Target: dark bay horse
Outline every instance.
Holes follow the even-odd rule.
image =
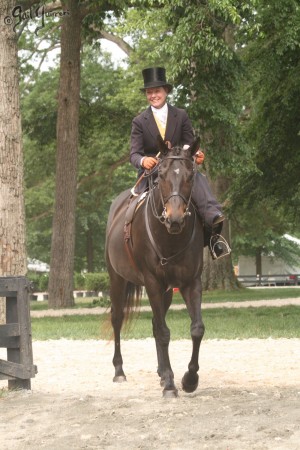
[[[132,221],[131,228],[130,253],[126,247],[123,230],[130,189],[122,193],[114,200],[111,206],[107,225],[106,252],[107,265],[111,283],[111,320],[114,332],[115,347],[113,361],[115,372],[114,381],[121,382],[126,380],[123,368],[120,341],[120,332],[125,315],[140,298],[141,286],[145,286],[153,313],[152,326],[157,349],[158,369],[164,396],[177,397],[177,390],[174,383],[174,377],[169,358],[170,331],[167,326],[165,318],[172,301],[173,287],[178,287],[185,301],[191,320],[191,335],[193,346],[191,359],[188,368],[182,379],[182,389],[187,392],[192,392],[198,387],[199,353],[201,341],[204,334],[204,326],[201,315],[201,275],[203,263],[203,226],[191,202],[191,197],[196,168],[193,156],[199,147],[198,139],[188,150],[178,147],[168,149],[162,139],[158,139],[160,155],[154,182],[150,182],[150,189],[145,201],[138,209]]]

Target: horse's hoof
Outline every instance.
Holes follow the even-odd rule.
[[[178,391],[177,389],[169,390],[165,389],[164,391],[163,389],[163,398],[171,399],[172,398],[177,398],[178,396]]]
[[[194,392],[197,389],[199,381],[199,375],[196,373],[192,375],[188,372],[187,371],[182,379],[182,387],[185,392],[190,393]]]
[[[121,376],[116,376],[113,378],[113,382],[120,383],[127,381],[127,380],[125,375],[119,375]]]

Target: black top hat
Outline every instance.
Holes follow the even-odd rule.
[[[159,67],[155,67],[153,68],[147,68],[142,71],[142,73],[144,80],[144,87],[139,90],[144,91],[148,88],[160,87],[164,86],[168,87],[170,93],[173,87],[171,84],[166,81],[166,72],[165,68]]]

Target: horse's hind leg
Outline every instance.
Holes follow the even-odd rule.
[[[114,382],[121,382],[126,381],[126,377],[123,368],[123,361],[122,357],[121,350],[120,334],[124,318],[124,310],[126,294],[126,288],[127,282],[122,278],[115,273],[111,278],[111,290],[110,294],[112,306],[111,307],[111,321],[114,332],[114,349],[113,364],[115,368],[115,375],[113,379]]]

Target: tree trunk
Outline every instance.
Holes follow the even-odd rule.
[[[231,255],[226,256],[218,260],[212,260],[211,256],[207,248],[204,253],[204,265],[202,279],[202,284],[203,290],[224,289],[230,290],[231,289],[235,289],[240,287],[237,279],[234,273]],[[228,188],[228,180],[220,176],[214,181],[210,181],[210,185],[215,195],[220,200]],[[229,224],[227,220],[223,224],[222,234],[230,245],[230,241]]]
[[[257,284],[260,285],[261,285],[262,269],[262,250],[260,247],[256,249],[255,261],[256,267],[256,274]]]
[[[69,12],[62,21],[60,75],[58,100],[57,135],[56,188],[51,251],[49,285],[49,307],[56,308],[74,305],[73,288],[73,277],[75,242],[75,218],[78,147],[79,103],[80,89],[80,59],[81,37],[81,18],[78,0],[69,0],[65,2],[65,7]]]
[[[203,290],[212,290],[216,289],[225,290],[235,289],[239,287],[234,271],[230,255],[217,260],[213,260],[207,247],[205,248],[204,255],[204,265],[202,279],[202,286]],[[229,243],[229,225],[226,221],[223,226],[222,234]]]
[[[11,15],[13,8],[17,5],[15,1],[0,0],[0,15],[1,19],[0,34],[0,276],[24,276],[27,270],[25,240],[25,222],[23,176],[23,155],[19,92],[19,80],[17,54],[17,39],[12,27],[5,24],[3,18]],[[0,321],[5,322],[5,303],[0,298]]]
[[[89,228],[86,233],[86,244],[87,264],[87,271],[90,272],[94,272],[94,246],[93,235],[93,231]]]

